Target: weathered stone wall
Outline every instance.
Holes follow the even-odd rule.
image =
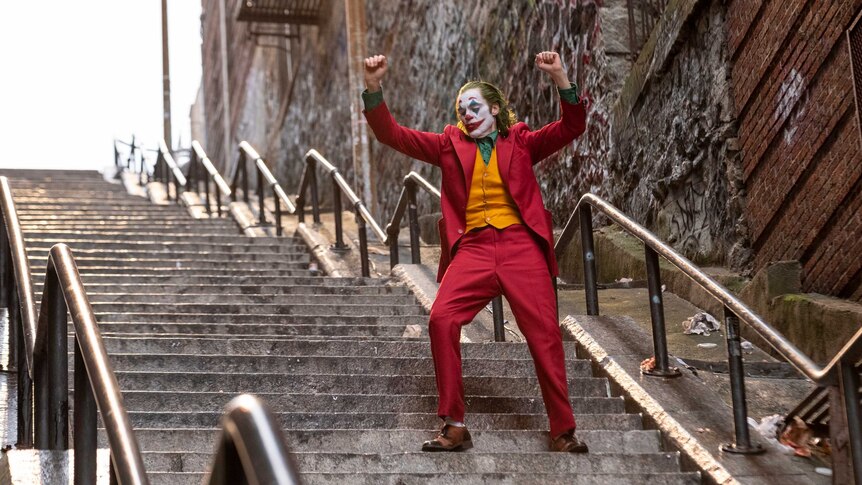
[[[604,187],[612,202],[655,231],[658,235],[691,258],[704,262],[724,262],[742,268],[748,261],[745,225],[740,219],[743,199],[740,164],[736,146],[736,127],[729,82],[730,73],[725,43],[725,9],[721,1],[684,0],[671,2],[651,41],[646,45],[628,80],[614,112],[613,148]]]
[[[561,53],[571,79],[589,83],[583,64],[593,62],[592,45],[599,36],[596,28],[598,7],[595,2],[536,2],[483,0],[475,2],[420,0],[405,2],[369,0],[367,4],[368,20],[368,52],[386,54],[390,61],[390,69],[384,82],[386,99],[394,115],[404,125],[428,131],[441,131],[446,124],[455,122],[453,103],[458,88],[469,79],[484,79],[499,85],[508,95],[518,117],[536,128],[559,116],[558,97],[551,81],[533,66],[533,56],[541,50],[554,49]],[[359,93],[349,93],[343,7],[335,1],[328,20],[303,47],[303,62],[294,102],[291,106],[282,133],[282,142],[289,159],[298,157],[310,147],[315,147],[347,173],[351,173],[351,162],[348,96]],[[582,161],[594,156],[577,142],[536,168],[548,205],[559,223],[563,222],[581,193],[599,185],[593,179],[602,170],[595,164],[586,167]],[[414,169],[435,183],[439,183],[439,174],[436,168],[412,160],[376,142],[372,144],[372,157],[377,168],[378,190],[383,216],[390,214],[400,192],[401,177]],[[297,178],[302,168],[289,164],[278,168],[289,178]],[[432,201],[424,200],[422,211],[434,210]]]
[[[367,0],[368,52],[387,54],[391,66],[383,85],[390,110],[403,125],[438,133],[448,123],[454,123],[453,101],[458,88],[469,79],[484,79],[499,85],[507,93],[518,117],[536,128],[559,117],[558,97],[551,81],[533,66],[534,53],[550,49],[560,51],[571,80],[576,81],[589,101],[587,132],[571,145],[535,168],[547,204],[559,226],[565,222],[581,194],[589,191],[600,194],[657,231],[695,259],[725,261],[730,248],[743,242],[735,189],[736,158],[726,142],[734,137],[723,38],[723,11],[720,0],[672,0],[669,7],[675,16],[666,23],[663,43],[647,43],[644,63],[659,68],[625,91],[625,116],[617,115],[618,98],[632,62],[627,49],[627,14],[624,0],[591,1],[415,0],[400,2]],[[349,90],[343,3],[329,1],[321,27],[303,27],[298,52],[298,77],[278,139],[258,147],[290,190],[297,186],[302,169],[301,157],[312,146],[352,177],[349,98],[360,94]],[[275,102],[258,91],[275,88],[269,77],[255,71],[277,69],[280,58],[257,56],[247,82],[237,138],[259,139],[273,121]],[[412,169],[439,184],[439,169],[414,161],[372,140],[381,219],[386,219],[396,203],[403,175]],[[437,203],[421,198],[421,214],[434,211]]]

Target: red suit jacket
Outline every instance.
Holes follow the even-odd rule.
[[[446,125],[442,134],[423,132],[403,127],[397,124],[384,102],[373,109],[364,111],[367,121],[379,141],[411,157],[440,167],[442,171],[441,204],[443,218],[438,222],[442,248],[437,280],[441,281],[460,239],[464,234],[467,202],[475,161],[477,146],[473,140],[456,126]],[[500,174],[520,212],[525,225],[544,241],[544,251],[549,270],[553,276],[559,274],[553,248],[554,244],[551,213],[544,208],[540,189],[533,171],[533,166],[570,143],[585,130],[586,116],[584,100],[574,105],[561,100],[561,118],[535,131],[531,131],[524,122],[520,122],[511,127],[507,136],[498,136],[496,143],[497,157]]]

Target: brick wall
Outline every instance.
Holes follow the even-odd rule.
[[[862,277],[862,219],[862,163],[852,87],[848,49],[845,33],[862,6],[861,0],[732,0],[728,6],[728,46],[731,56],[733,97],[739,120],[739,133],[744,179],[747,195],[745,212],[752,242],[755,269],[777,260],[800,260],[804,266],[804,290],[862,300],[860,281]]]

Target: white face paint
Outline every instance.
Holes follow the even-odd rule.
[[[483,97],[479,88],[473,88],[464,91],[458,99],[458,113],[459,119],[465,127],[470,137],[477,139],[487,136],[491,133],[496,130],[496,123],[495,114],[499,112],[498,106],[489,106],[487,101]]]

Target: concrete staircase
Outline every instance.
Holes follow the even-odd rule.
[[[466,453],[420,453],[419,446],[437,427],[434,373],[425,330],[427,315],[407,289],[388,279],[334,278],[310,275],[308,250],[295,238],[247,238],[227,219],[195,220],[177,206],[157,206],[131,195],[92,172],[3,171],[10,179],[27,243],[37,292],[41,292],[47,251],[56,242],[66,242],[74,252],[154,484],[201,484],[215,447],[220,414],[225,404],[240,392],[252,392],[263,399],[280,420],[305,483],[513,483],[638,484],[656,481],[672,484],[700,484],[700,474],[680,471],[679,453],[663,451],[659,432],[643,429],[640,414],[626,414],[623,398],[610,396],[608,380],[593,376],[589,361],[574,358],[574,347],[567,347],[571,397],[582,438],[591,447],[588,455],[547,453],[547,421],[527,346],[513,343],[464,343],[463,348],[468,417],[476,448]],[[409,324],[424,329],[420,337],[404,336]]]

